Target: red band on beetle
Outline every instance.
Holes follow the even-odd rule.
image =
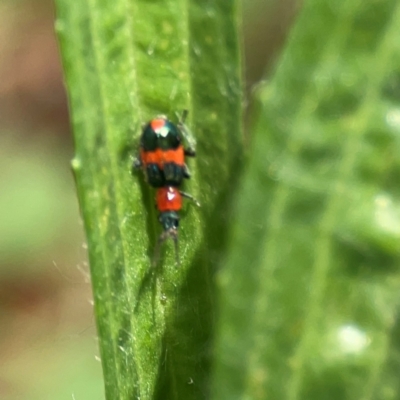
[[[151,128],[155,131],[156,131],[161,128],[165,125],[165,120],[163,119],[153,119],[151,122]]]

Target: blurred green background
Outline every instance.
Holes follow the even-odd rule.
[[[55,10],[52,0],[0,0],[0,211],[0,400],[68,400],[104,400],[101,371],[96,340],[96,332],[92,310],[91,290],[85,243],[70,165],[73,152],[66,97],[54,28]],[[293,0],[277,1],[246,0],[244,4],[244,30],[246,85],[247,98],[265,71],[271,71],[297,10]]]
[[[63,86],[61,68],[53,27],[54,21],[54,8],[52,2],[43,0],[19,1],[0,1],[0,177],[0,210],[0,400],[71,399],[103,399],[103,393],[100,363],[97,356],[96,336],[91,303],[91,292],[84,240],[69,162],[73,153],[65,91]]]

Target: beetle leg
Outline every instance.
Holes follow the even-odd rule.
[[[191,157],[195,157],[196,155],[196,151],[192,148],[187,148],[189,149],[184,149],[184,152],[185,156]]]
[[[194,157],[195,155],[195,146],[196,142],[193,136],[193,135],[187,126],[186,127],[185,121],[188,115],[188,110],[184,109],[177,125],[184,139],[188,146],[185,150],[185,155]]]
[[[187,165],[188,164],[184,164],[183,169],[183,176],[188,179],[190,179],[191,175],[191,173]]]
[[[141,168],[142,166],[142,162],[140,158],[141,157],[136,157],[133,162],[132,167],[133,169],[137,169],[136,170]]]
[[[182,195],[182,196],[191,200],[199,207],[200,207],[200,203],[191,195],[185,192],[181,191],[178,192]]]

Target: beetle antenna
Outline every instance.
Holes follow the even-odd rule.
[[[155,247],[152,265],[154,267],[156,267],[159,261],[160,257],[160,253],[161,247],[163,243],[167,238],[166,233],[168,232],[166,231],[160,235],[158,239]]]
[[[174,233],[171,232],[172,235],[171,235],[174,242],[175,253],[176,263],[179,268],[180,264],[179,249],[178,236],[178,232],[176,231],[174,231]]]
[[[162,245],[168,238],[172,238],[173,242],[174,242],[175,254],[176,262],[179,267],[180,265],[179,251],[178,238],[178,233],[176,229],[169,229],[171,230],[164,231],[159,237],[156,244],[153,258],[152,265],[154,267],[156,267],[159,262],[160,257],[160,253]]]
[[[184,109],[182,112],[182,114],[180,119],[179,124],[184,124],[189,112],[187,109]]]

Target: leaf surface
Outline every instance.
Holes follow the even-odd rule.
[[[211,340],[213,329],[213,306],[214,288],[212,274],[224,248],[233,170],[240,168],[241,140],[241,88],[240,55],[238,39],[239,12],[237,2],[221,0],[211,2],[178,0],[154,1],[126,0],[89,0],[79,1],[57,0],[58,21],[57,25],[63,56],[76,144],[76,154],[73,164],[88,242],[96,313],[107,399],[195,399],[207,397]],[[183,109],[190,109],[189,126],[196,136],[198,159],[188,162],[194,177],[185,189],[199,199],[203,207],[197,210],[192,204],[186,204],[182,213],[180,232],[181,267],[176,268],[172,246],[166,243],[163,260],[155,270],[150,268],[155,243],[160,230],[154,205],[154,192],[148,188],[140,174],[131,175],[131,166],[137,147],[141,124],[158,114],[167,114],[174,122]]]
[[[303,400],[316,399],[396,399],[399,395],[398,371],[399,367],[400,231],[399,151],[400,107],[400,4],[396,1],[354,0],[339,2],[309,0],[305,3],[272,79],[260,87],[258,93],[258,110],[254,116],[254,132],[249,164],[244,175],[236,208],[237,217],[229,244],[229,254],[221,276],[221,319],[218,324],[216,363],[212,397],[219,400],[252,399]]]

